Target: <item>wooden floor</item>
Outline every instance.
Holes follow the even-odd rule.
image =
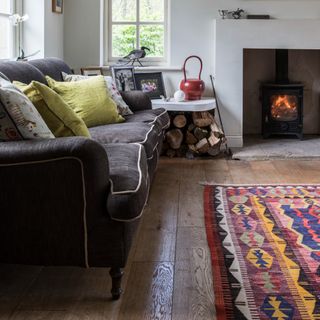
[[[0,319],[65,320],[86,319],[90,320],[115,319],[127,320],[156,319],[162,320],[213,319],[215,314],[210,262],[204,226],[202,193],[203,188],[198,181],[207,181],[221,183],[320,183],[319,161],[263,161],[251,162],[216,160],[166,160],[162,159],[151,192],[149,203],[144,213],[143,220],[125,271],[124,286],[125,292],[120,301],[112,302],[109,295],[110,282],[107,269],[52,268],[0,265]]]

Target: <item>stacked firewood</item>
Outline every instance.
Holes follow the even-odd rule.
[[[214,117],[211,113],[206,111],[207,112],[174,112],[170,113],[171,121],[171,125],[165,136],[165,140],[163,149],[163,153],[169,157],[183,157],[192,158],[201,155],[209,155],[214,156],[219,155],[221,144],[225,142],[225,136],[219,126],[216,122]]]

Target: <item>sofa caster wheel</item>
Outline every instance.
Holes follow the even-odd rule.
[[[110,275],[112,279],[112,289],[111,287],[112,300],[116,301],[117,299],[118,301],[122,293],[121,284],[122,277],[124,273],[123,272],[121,269],[122,268],[111,268],[110,273]]]

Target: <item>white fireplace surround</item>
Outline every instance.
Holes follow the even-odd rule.
[[[296,20],[215,20],[214,26],[215,30],[215,55],[214,72],[216,80],[215,84],[227,137],[231,147],[241,147],[243,144],[243,50],[245,49],[320,49],[320,20]]]

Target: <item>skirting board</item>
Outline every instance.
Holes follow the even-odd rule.
[[[227,134],[226,139],[227,137],[228,146],[232,148],[239,148],[243,147],[243,137],[241,136],[228,136]]]

